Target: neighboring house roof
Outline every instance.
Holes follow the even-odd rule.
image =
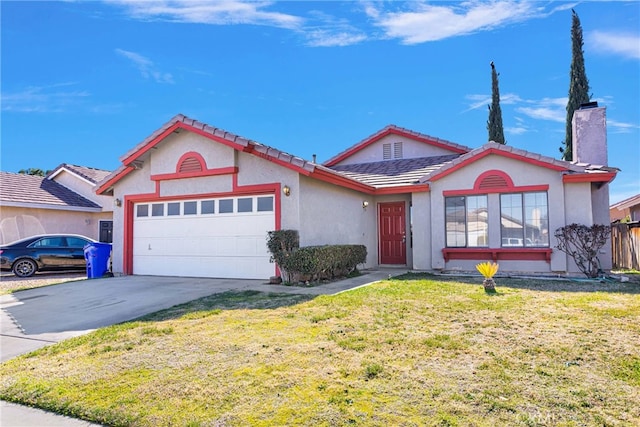
[[[415,184],[419,182],[420,178],[432,172],[440,169],[445,164],[452,161],[460,156],[458,154],[427,157],[403,159],[380,161],[368,163],[341,165],[330,167],[332,169],[345,176],[378,188]]]
[[[30,175],[5,172],[0,172],[0,204],[7,206],[28,207],[74,210],[101,211],[101,207],[95,203],[87,199],[64,186],[54,181],[43,177]]]
[[[405,137],[434,146],[444,148],[452,152],[461,154],[472,150],[471,148],[445,140],[407,129],[391,124],[379,131],[357,143],[325,162],[323,166],[331,167],[341,162],[357,152],[391,134]]]
[[[610,209],[615,209],[620,210],[629,209],[635,206],[636,206],[640,205],[640,194],[631,197],[623,200],[610,206]]]
[[[47,179],[52,180],[59,174],[64,171],[71,173],[89,182],[90,184],[95,185],[109,175],[112,171],[103,170],[94,168],[63,163],[57,167],[47,175]]]

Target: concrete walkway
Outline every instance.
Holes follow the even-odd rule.
[[[209,295],[230,291],[255,290],[269,292],[314,295],[331,295],[357,288],[407,271],[398,269],[365,270],[363,275],[314,287],[297,287],[266,284],[262,281],[250,280],[137,276],[128,276],[80,281],[22,291],[0,297],[0,361],[5,361],[17,356],[66,339],[88,333],[98,328],[134,319],[141,316]],[[40,427],[45,426],[76,427],[99,426],[88,422],[58,415],[38,409],[0,401],[0,426]]]

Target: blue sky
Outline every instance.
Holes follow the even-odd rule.
[[[475,148],[487,142],[486,124],[491,92],[491,60],[498,69],[506,144],[557,158],[564,133],[571,50],[571,7],[579,14],[584,32],[585,63],[593,100],[607,108],[609,164],[622,170],[611,186],[612,204],[640,192],[640,3],[635,1],[582,2],[513,2],[509,1],[429,2],[288,1],[278,2],[137,1],[120,0],[99,2],[1,2],[1,170],[15,172],[23,168],[53,169],[62,162],[111,170],[120,166],[118,158],[178,113],[311,160],[314,153],[321,162],[386,126],[392,124]]]

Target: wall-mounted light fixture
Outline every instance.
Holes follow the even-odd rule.
[[[366,210],[366,209],[369,205],[369,202],[365,200],[365,201],[362,202],[362,208]]]
[[[291,190],[289,186],[285,185],[282,190],[284,195],[288,197],[291,193]]]
[[[121,207],[122,203],[120,199],[119,198],[115,198],[117,199],[114,199],[114,206],[119,207]]]

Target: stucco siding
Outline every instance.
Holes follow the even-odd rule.
[[[173,134],[169,136],[161,143],[157,145],[157,149],[153,150],[151,166],[151,175],[160,174],[175,173],[178,166],[178,162],[184,154],[191,152],[195,152],[202,156],[205,161],[207,169],[221,168],[234,166],[234,149],[230,147],[210,140],[193,132],[182,131],[178,134]]]
[[[230,193],[233,189],[232,175],[224,175],[222,176],[216,176],[179,179],[160,181],[160,197],[180,197],[186,195],[224,193]]]
[[[82,179],[75,175],[64,170],[55,176],[54,181],[66,187],[101,206],[104,211],[112,211],[113,207],[113,198],[109,196],[96,195],[94,185]]]
[[[301,246],[307,246],[333,244],[364,244],[367,248],[367,262],[365,267],[369,268],[377,264],[376,211],[376,205],[372,198],[355,191],[346,189],[301,176],[300,181],[300,225],[299,230]],[[369,201],[369,205],[365,210],[362,205],[364,200]]]
[[[413,269],[420,270],[430,270],[432,263],[432,234],[430,225],[432,221],[431,214],[431,194],[427,192],[412,193],[411,222],[411,231],[412,245],[410,245],[413,262],[412,261]]]
[[[289,187],[290,191],[290,196],[281,195],[281,229],[300,229],[299,199],[302,193],[300,189],[299,177],[298,173],[279,165],[251,154],[243,153],[237,153],[237,164],[239,168],[238,179],[237,183],[239,188],[250,186],[269,184],[279,184],[280,187],[279,192],[285,186]]]
[[[84,235],[97,241],[99,237],[99,220],[111,220],[111,212],[98,212],[94,213],[49,209],[7,207],[3,205],[1,209],[0,230],[0,243],[6,243],[39,234],[64,233]]]

